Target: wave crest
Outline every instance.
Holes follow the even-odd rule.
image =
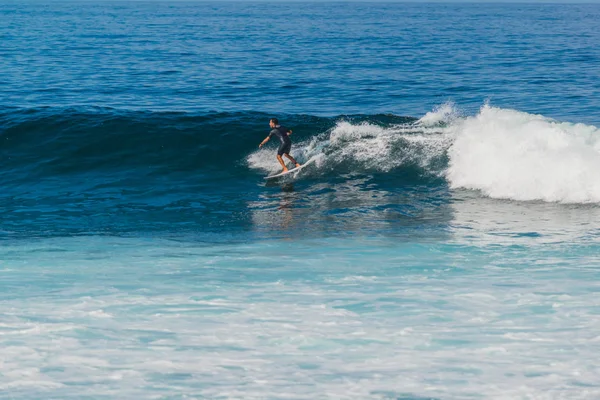
[[[546,117],[517,111],[492,107],[485,105],[477,115],[460,120],[448,128],[455,138],[449,150],[449,164],[446,175],[451,188],[476,189],[491,197],[518,200],[539,200],[551,202],[574,203],[600,202],[600,130],[593,126],[555,121]]]

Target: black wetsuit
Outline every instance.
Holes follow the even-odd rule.
[[[280,125],[278,125],[270,131],[269,137],[275,136],[279,139],[281,143],[277,153],[280,157],[284,154],[289,154],[291,149],[291,141],[288,135],[288,129]]]

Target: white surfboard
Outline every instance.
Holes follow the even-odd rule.
[[[316,159],[316,157],[313,157],[300,166],[278,174],[265,177],[264,179],[271,179],[280,177],[296,172],[300,171],[300,170],[314,162]]]

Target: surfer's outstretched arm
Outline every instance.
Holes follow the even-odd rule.
[[[269,135],[268,137],[267,137],[259,144],[259,148],[260,148],[269,141],[270,137]]]

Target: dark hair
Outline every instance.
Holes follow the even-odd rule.
[[[278,126],[279,122],[277,118],[271,118],[270,121],[274,123],[276,126],[277,124]]]

